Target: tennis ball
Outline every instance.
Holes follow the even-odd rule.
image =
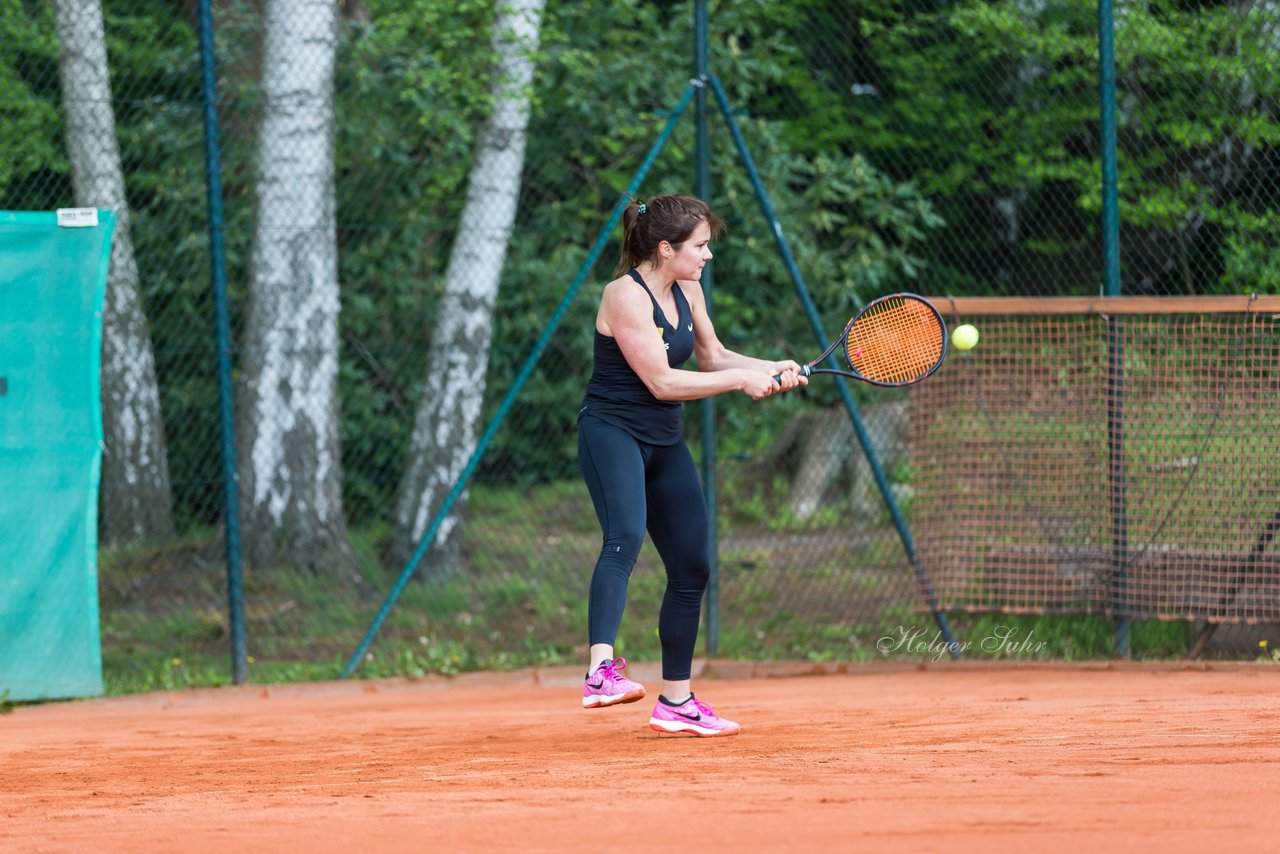
[[[968,324],[964,324],[957,327],[953,330],[951,338],[953,346],[960,350],[968,350],[973,348],[978,342],[980,336],[978,330],[972,325]]]

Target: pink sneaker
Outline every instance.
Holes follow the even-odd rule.
[[[650,728],[659,732],[676,733],[690,733],[703,737],[736,735],[741,731],[738,723],[718,717],[711,708],[691,695],[688,700],[677,706],[670,705],[664,698],[660,698],[655,707],[649,722]]]
[[[624,657],[605,661],[592,673],[588,675],[584,683],[582,703],[584,708],[594,708],[637,701],[645,697],[645,690],[643,686],[624,677],[619,672],[627,667]]]

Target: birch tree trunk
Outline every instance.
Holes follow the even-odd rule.
[[[56,0],[56,23],[60,45],[60,75],[65,111],[66,139],[77,206],[111,209],[117,216],[104,306],[101,376],[101,395],[105,447],[102,467],[100,527],[102,539],[110,543],[137,539],[162,540],[173,536],[171,489],[154,356],[141,298],[139,273],[130,236],[130,220],[117,137],[107,61],[103,15],[99,0]]]
[[[339,288],[337,264],[333,145],[335,115],[333,85],[337,32],[337,6],[334,0],[267,0],[262,92],[263,104],[257,163],[255,235],[251,258],[249,301],[241,364],[239,424],[245,560],[253,567],[286,564],[318,572],[352,567],[342,503],[337,389]]]
[[[480,134],[459,231],[447,266],[444,292],[428,355],[422,401],[417,411],[406,468],[398,489],[389,557],[400,565],[410,558],[475,450],[483,397],[496,294],[520,194],[534,54],[537,48],[544,0],[514,0],[501,5],[495,20],[492,41],[499,65],[495,84],[493,113]],[[456,571],[463,495],[441,525],[419,572],[427,577],[444,578]]]

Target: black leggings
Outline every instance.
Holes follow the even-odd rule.
[[[614,645],[625,607],[629,578],[640,551],[646,527],[666,569],[667,584],[658,621],[664,680],[676,681],[690,679],[703,596],[710,573],[708,515],[696,468],[687,446],[681,442],[666,447],[640,442],[623,430],[586,414],[579,419],[579,460],[603,533],[602,549],[591,580],[588,621],[589,643]]]

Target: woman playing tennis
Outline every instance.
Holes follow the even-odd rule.
[[[794,360],[768,361],[731,352],[720,342],[709,317],[699,283],[702,267],[712,259],[709,242],[722,231],[722,223],[702,200],[680,195],[666,195],[626,207],[619,276],[605,287],[595,320],[594,365],[578,420],[580,465],[603,532],[602,548],[591,579],[588,622],[590,663],[583,690],[583,707],[594,708],[637,701],[645,697],[645,687],[622,676],[626,660],[614,657],[614,645],[626,603],[629,578],[640,551],[646,527],[664,564],[667,582],[658,622],[662,654],[662,692],[650,716],[649,726],[657,731],[712,736],[736,734],[740,728],[694,697],[691,687],[692,661],[698,632],[702,600],[710,572],[708,515],[697,471],[682,434],[682,402],[740,390],[756,401],[807,382]],[[681,369],[692,354],[697,359],[698,371]]]

